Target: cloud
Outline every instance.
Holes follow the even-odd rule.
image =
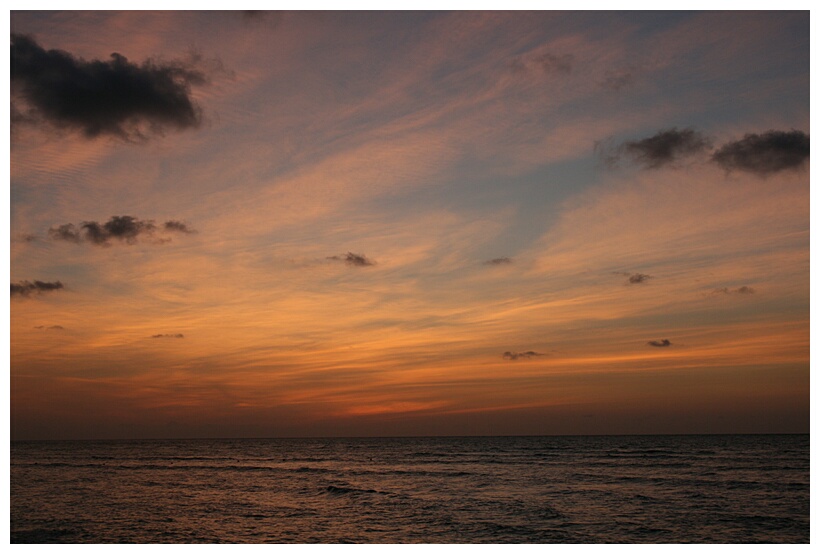
[[[95,60],[87,61],[62,50],[45,50],[30,36],[11,33],[11,82],[13,91],[17,89],[29,108],[25,113],[15,106],[15,122],[30,120],[45,121],[57,127],[81,131],[89,140],[107,134],[129,140],[146,138],[146,132],[159,135],[167,128],[182,130],[199,126],[202,112],[193,101],[190,92],[191,85],[201,85],[207,82],[206,73],[196,68],[197,60],[190,62],[159,62],[149,59],[140,65],[129,62],[127,58],[117,53],[112,53],[108,61]]]
[[[363,255],[349,252],[344,256],[331,256],[326,259],[334,260],[343,261],[349,265],[356,267],[362,267],[375,265],[375,262],[369,259]]]
[[[55,227],[53,227],[48,230],[48,234],[52,239],[78,243],[82,240],[80,232],[74,225],[69,223],[70,224],[65,224]]]
[[[483,265],[491,265],[495,266],[504,265],[508,265],[513,263],[512,259],[508,257],[500,257],[502,258],[497,258],[485,261]]]
[[[646,282],[653,277],[647,274],[639,273],[613,272],[614,274],[618,275],[622,275],[627,277],[627,284],[641,284]]]
[[[155,226],[152,221],[143,221],[131,216],[112,216],[109,221],[103,224],[96,222],[84,222],[81,226],[85,231],[85,239],[98,245],[107,244],[112,238],[130,243],[134,243],[138,235],[143,234],[150,234],[155,230]]]
[[[11,296],[29,297],[33,294],[38,294],[63,289],[64,285],[60,281],[52,282],[46,282],[35,280],[33,283],[26,280],[15,283],[11,283],[10,288],[10,292]]]
[[[802,131],[793,130],[788,132],[771,130],[761,134],[746,134],[743,139],[725,144],[713,154],[712,160],[727,171],[738,170],[764,175],[785,170],[801,168],[810,157],[810,137]]]
[[[756,293],[756,290],[751,287],[747,286],[741,286],[741,287],[731,290],[728,288],[716,289],[712,294],[733,294],[750,295]]]
[[[101,223],[94,221],[83,222],[79,226],[69,223],[50,228],[47,233],[52,239],[76,243],[87,242],[100,246],[110,246],[112,239],[129,244],[134,244],[139,236],[146,236],[153,237],[158,228],[152,220],[141,220],[132,216],[112,216],[107,222]],[[167,221],[161,228],[167,232],[178,232],[188,234],[195,232],[185,224],[178,221]],[[153,239],[155,243],[168,242],[168,238]]]
[[[515,352],[505,351],[502,356],[503,359],[512,360],[516,360],[520,358],[529,359],[533,357],[539,356],[543,356],[544,354],[538,352],[532,351],[519,352]]]
[[[178,334],[156,334],[151,336],[150,338],[155,339],[169,338],[176,339],[180,339],[184,338],[184,335],[180,333],[176,333]]]
[[[727,143],[722,146],[711,155],[710,160],[728,171],[735,170],[745,171],[764,176],[768,174],[791,169],[801,169],[810,156],[810,136],[801,131],[791,131],[787,132],[771,130],[761,134],[746,134],[743,139]],[[712,148],[711,141],[701,133],[691,128],[680,129],[672,128],[660,131],[651,137],[636,141],[628,141],[615,148],[607,144],[609,140],[596,143],[595,149],[606,165],[615,167],[624,156],[629,157],[645,168],[653,169],[671,165],[682,158],[708,151]]]
[[[673,128],[662,130],[650,137],[637,141],[624,142],[618,152],[627,155],[646,168],[657,168],[671,164],[683,157],[690,156],[709,149],[711,145],[710,141],[700,133],[690,128],[682,129]],[[616,154],[616,158],[621,156]]]
[[[663,339],[659,341],[655,341],[655,340],[647,342],[647,345],[655,347],[667,347],[671,346],[672,343],[667,339]]]
[[[36,329],[45,330],[64,330],[64,327],[60,325],[54,325],[48,326],[41,325],[33,327]]]
[[[173,220],[165,222],[164,226],[165,230],[170,231],[179,232],[187,234],[194,233],[195,231],[189,228],[185,223]]]
[[[637,284],[644,283],[653,276],[645,274],[640,273],[637,273],[629,275],[628,280],[628,284]]]

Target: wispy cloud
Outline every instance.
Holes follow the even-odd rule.
[[[153,237],[158,229],[157,225],[151,220],[144,220],[131,216],[112,216],[107,222],[101,223],[94,221],[83,222],[79,226],[69,223],[50,228],[48,232],[49,237],[55,240],[78,243],[87,242],[100,246],[109,246],[113,240],[133,244],[137,242],[138,237],[143,236]],[[178,221],[167,221],[161,229],[168,232],[175,232],[188,234],[195,232],[185,224]],[[169,238],[159,238],[152,241],[156,243],[168,242]]]
[[[190,98],[215,116],[205,133],[164,125],[168,136],[140,147],[122,148],[118,134],[104,131],[89,141],[81,124],[66,126],[55,141],[28,120],[50,121],[22,93],[24,81],[12,83],[21,141],[13,157],[12,233],[35,232],[40,242],[12,245],[12,279],[66,279],[66,291],[12,299],[14,375],[36,375],[14,390],[21,438],[27,429],[128,429],[148,436],[180,420],[179,435],[323,432],[311,423],[328,414],[329,432],[350,433],[334,413],[386,414],[429,410],[430,430],[445,411],[492,408],[509,421],[530,421],[509,406],[558,400],[572,406],[552,420],[602,399],[632,414],[657,413],[648,403],[675,407],[692,397],[700,410],[701,390],[676,386],[700,371],[749,376],[769,384],[774,371],[804,377],[809,343],[803,299],[808,298],[808,173],[778,172],[776,181],[725,174],[708,149],[686,155],[685,126],[713,135],[716,147],[751,130],[805,128],[800,70],[759,63],[761,51],[775,59],[799,48],[790,41],[769,41],[777,25],[729,28],[733,18],[674,14],[652,17],[538,14],[321,15],[321,22],[290,16],[271,34],[263,20],[277,16],[135,12],[62,15],[12,13],[14,31],[37,32],[37,43],[108,65],[108,52],[121,51],[138,70],[149,56],[197,43],[218,51],[237,72],[237,80],[200,87],[190,82]],[[630,172],[594,171],[590,145],[608,135],[616,148],[632,140],[618,155]],[[725,404],[764,394],[744,380]],[[649,374],[665,395],[637,402]],[[120,127],[151,130],[151,118],[137,116]],[[664,145],[657,131],[675,126],[678,136]],[[767,76],[765,82],[742,80],[745,71]],[[704,37],[732,49],[703,49]],[[109,226],[110,214],[138,216]],[[60,321],[67,331],[33,329]],[[398,432],[379,423],[363,432]],[[767,309],[749,312],[765,293]],[[207,42],[216,30],[225,40]],[[677,101],[651,103],[660,95]],[[740,292],[740,282],[759,292]],[[753,41],[760,51],[740,48]]]
[[[16,108],[18,122],[43,120],[57,127],[81,131],[88,138],[111,135],[126,139],[143,139],[149,134],[162,133],[166,128],[185,129],[197,127],[200,123],[200,110],[192,99],[190,89],[191,85],[201,85],[207,82],[206,74],[191,63],[146,61],[139,65],[131,62],[122,54],[112,53],[109,61],[94,60],[88,61],[61,50],[45,50],[32,37],[11,33],[11,85],[20,84],[19,93],[28,105],[27,111]]]
[[[60,325],[53,325],[49,326],[39,325],[34,327],[35,329],[44,330],[64,330],[64,327]]]
[[[10,288],[10,292],[11,296],[28,297],[34,294],[38,294],[63,289],[64,285],[60,281],[50,282],[45,282],[37,280],[30,282],[26,280],[15,283],[11,283]]]
[[[668,347],[672,345],[671,341],[667,339],[663,339],[659,341],[655,340],[647,342],[647,345],[654,347]]]
[[[712,160],[727,171],[736,170],[746,171],[763,176],[785,170],[802,168],[810,155],[810,136],[803,132],[795,130],[789,131],[779,131],[771,130],[761,134],[746,134],[743,139],[725,144],[713,154]]]

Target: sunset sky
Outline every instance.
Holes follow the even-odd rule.
[[[10,281],[11,439],[652,433],[809,432],[809,225],[810,37],[808,12],[299,12],[11,12]]]

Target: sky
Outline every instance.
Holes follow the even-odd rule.
[[[808,432],[810,423],[809,230],[810,33],[808,12],[87,12],[13,11],[10,15],[10,439],[36,439]]]

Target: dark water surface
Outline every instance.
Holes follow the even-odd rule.
[[[12,543],[349,543],[688,543],[809,542],[809,435],[713,435],[697,436],[539,437],[101,441],[11,442],[10,532]]]

